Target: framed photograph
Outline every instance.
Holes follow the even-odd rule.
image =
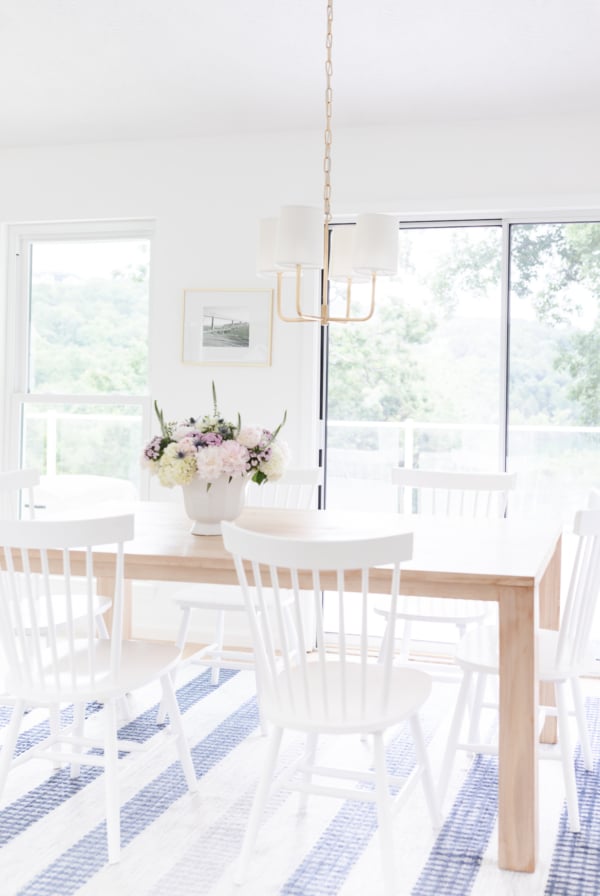
[[[270,366],[271,359],[273,289],[185,289],[184,294],[183,325],[183,350],[182,359],[184,363],[213,365]]]

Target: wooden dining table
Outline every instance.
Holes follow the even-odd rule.
[[[537,711],[539,696],[535,632],[538,626],[557,629],[559,621],[561,558],[561,526],[558,520],[476,519],[409,516],[393,513],[310,511],[246,508],[235,522],[239,526],[289,537],[330,540],[409,530],[414,532],[413,559],[402,566],[401,593],[488,601],[498,604],[500,676],[499,717],[498,867],[527,873],[535,871],[538,852],[538,806]],[[232,558],[225,550],[220,536],[195,536],[190,533],[190,521],[178,504],[143,502],[135,507],[135,538],[125,546],[125,577],[129,580],[224,583],[237,582]],[[99,591],[110,594],[112,562],[111,552],[101,549],[94,555]],[[544,730],[541,738],[549,743],[557,737],[553,719]],[[390,571],[381,566],[379,577],[382,593],[388,587]],[[545,702],[552,695],[541,692]]]

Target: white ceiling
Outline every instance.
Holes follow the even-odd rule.
[[[0,0],[0,146],[198,136],[211,134],[323,127],[325,0]],[[334,126],[404,123],[563,115],[597,115],[600,108],[599,0],[335,0],[334,13],[333,66]]]

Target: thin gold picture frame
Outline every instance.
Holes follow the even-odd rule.
[[[273,289],[255,288],[226,289],[191,288],[184,289],[183,300],[182,350],[182,363],[206,366],[270,366],[272,357]]]

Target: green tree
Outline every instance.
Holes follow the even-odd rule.
[[[110,279],[96,278],[75,282],[58,280],[35,284],[32,293],[32,385],[39,392],[95,393],[141,393],[147,388],[147,355],[148,319],[147,282],[139,279],[137,270],[132,276],[121,276]]]
[[[600,421],[600,365],[598,349],[600,340],[600,223],[584,223],[520,224],[512,226],[510,252],[511,296],[529,301],[537,319],[537,326],[522,322],[512,328],[511,404],[519,416],[529,420],[563,422],[597,425]],[[466,232],[455,229],[451,248],[428,279],[428,283],[440,306],[450,312],[462,290],[484,291],[500,281],[500,259],[495,238],[491,231],[475,244]],[[581,330],[581,319],[584,314],[591,315],[590,302],[596,312],[593,329]]]
[[[375,317],[371,322],[345,325],[335,333],[335,338],[330,341],[330,380],[328,413],[332,419],[355,420],[401,421],[409,417],[423,417],[429,410],[429,399],[424,386],[426,375],[413,350],[415,346],[423,345],[435,324],[431,316],[423,311],[408,310],[396,301],[384,300],[379,303]]]

